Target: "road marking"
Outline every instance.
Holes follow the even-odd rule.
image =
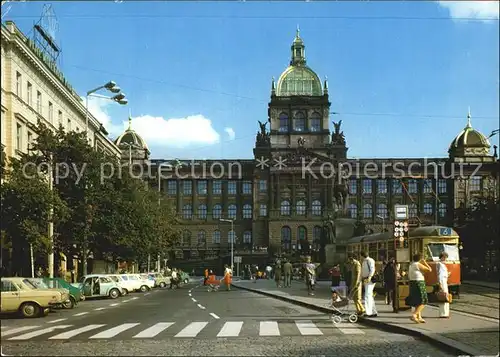
[[[123,300],[122,303],[125,303],[130,301],[133,299],[126,299],[128,300]]]
[[[278,323],[274,321],[264,321],[260,322],[259,336],[280,336],[280,332],[279,330]]]
[[[196,305],[201,309],[203,309],[204,311],[205,307],[200,304]]]
[[[22,326],[24,327],[15,328],[11,330],[6,331],[1,333],[2,338],[3,337],[19,333],[20,332],[22,332],[35,329],[41,327],[39,326]]]
[[[117,335],[122,332],[132,328],[140,324],[141,323],[126,323],[104,331],[90,337],[88,338],[91,339],[102,339],[115,337]]]
[[[111,306],[112,307],[119,305],[119,303],[114,303],[109,305]]]
[[[88,312],[83,312],[75,314],[72,316],[82,316],[88,314]]]
[[[145,293],[144,296],[146,296],[150,294],[149,292],[147,293]]]
[[[191,297],[193,295],[190,293],[187,295]]]
[[[134,338],[152,338],[156,336],[166,329],[174,324],[173,322],[162,322],[154,325],[141,332],[133,337]]]
[[[62,319],[58,319],[51,321],[46,322],[50,324],[51,324],[67,320],[67,318],[60,318]]]
[[[197,302],[197,300],[193,298],[192,299],[193,302]]]
[[[106,326],[105,324],[92,324],[77,329],[58,334],[49,338],[49,340],[66,340],[75,336],[89,331],[94,330],[101,327]]]
[[[336,323],[338,324],[333,324],[344,334],[349,335],[360,334],[364,334],[364,332],[360,329],[356,327],[355,326],[354,324],[346,323]]]
[[[177,334],[175,337],[195,337],[205,328],[208,323],[209,322],[192,322]]]
[[[96,311],[100,311],[106,309],[105,307],[102,307],[94,309]]]
[[[73,325],[57,325],[59,326],[54,326],[40,330],[28,333],[18,336],[10,338],[9,340],[26,340],[45,334],[50,333],[58,329],[63,329],[71,327]]]
[[[323,335],[323,334],[319,328],[317,328],[315,324],[310,320],[305,320],[301,321],[295,321],[295,323],[297,327],[301,334],[302,335]]]
[[[217,335],[217,337],[238,337],[242,328],[244,322],[240,321],[232,321],[230,322],[226,322],[220,331]]]
[[[136,300],[140,298],[138,297],[134,297],[129,300]]]
[[[210,315],[216,319],[220,319],[220,317],[214,313],[210,313]]]

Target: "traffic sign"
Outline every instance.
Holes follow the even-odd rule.
[[[242,257],[240,256],[234,256],[234,262],[237,263],[242,263]]]
[[[399,220],[403,220],[408,219],[408,205],[401,205],[397,204],[394,206],[395,218],[395,219]]]

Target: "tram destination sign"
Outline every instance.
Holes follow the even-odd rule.
[[[408,205],[396,205],[394,206],[395,218],[397,220],[404,220],[408,219]]]

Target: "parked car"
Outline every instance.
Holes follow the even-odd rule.
[[[141,281],[141,286],[140,291],[144,292],[144,291],[153,289],[154,287],[154,281],[148,279],[148,275],[146,274],[131,274],[134,275]]]
[[[164,274],[152,272],[154,273],[149,273],[148,276],[149,279],[154,281],[154,286],[156,287],[160,287],[162,288],[168,286],[166,285],[170,285],[170,278],[163,275]]]
[[[128,275],[126,274],[107,274],[106,276],[112,279],[114,282],[119,284],[125,291],[125,295],[131,292],[133,292],[139,289],[140,287],[140,283],[138,279],[130,279]]]
[[[43,289],[37,289],[27,278],[11,277],[6,278],[1,278],[1,313],[18,313],[22,316],[28,318],[47,316],[51,307],[61,304],[64,298],[62,293],[58,291]]]
[[[180,272],[179,273],[179,277],[181,282],[185,284],[188,284],[190,280],[189,274],[183,271],[182,271]]]
[[[82,290],[72,285],[62,278],[43,278],[45,284],[52,288],[63,288],[68,290],[70,295],[70,302],[73,306],[67,308],[71,308],[77,305],[81,301],[86,300]]]
[[[75,305],[71,303],[71,300],[69,290],[65,288],[53,287],[48,286],[44,281],[43,278],[26,278],[38,289],[45,289],[62,292],[61,293],[63,297],[61,304],[54,307],[59,308],[68,308],[66,309],[74,308]]]
[[[115,299],[120,296],[125,295],[125,291],[120,285],[115,282],[109,277],[105,275],[95,274],[84,276],[80,279],[80,282],[72,285],[81,289],[83,292],[86,298],[105,297],[109,297]]]

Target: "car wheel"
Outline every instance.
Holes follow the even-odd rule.
[[[166,287],[166,283],[164,282],[162,282],[158,285],[162,288]]]
[[[142,292],[146,292],[148,289],[149,288],[145,285],[143,285],[140,287],[140,291]]]
[[[123,288],[122,291],[123,291],[122,295],[123,293],[123,296],[125,296],[129,293],[127,289]]]
[[[188,284],[189,280],[187,277],[184,281],[184,284]]]
[[[113,289],[110,290],[109,295],[110,298],[115,299],[119,297],[120,293],[118,289],[113,288]]]
[[[69,297],[71,298],[67,301],[63,303],[63,307],[66,309],[72,309],[76,306],[76,302],[74,298],[73,297]]]
[[[39,305],[35,303],[31,302],[27,302],[23,304],[22,304],[20,308],[20,312],[23,317],[28,318],[33,318],[39,316],[41,311]]]

